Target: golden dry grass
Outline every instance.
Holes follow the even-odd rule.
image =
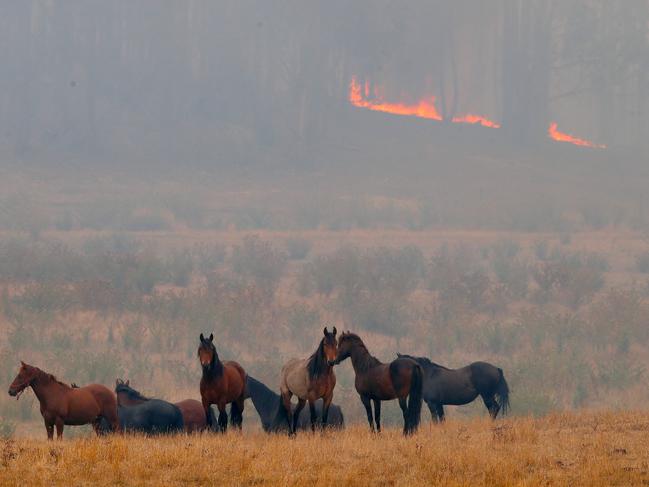
[[[598,485],[649,485],[649,413],[558,413],[539,419],[521,418],[492,422],[484,419],[469,421],[450,421],[441,426],[424,424],[417,436],[405,438],[394,428],[377,435],[370,434],[364,426],[355,426],[345,431],[298,435],[296,439],[250,432],[163,438],[123,437],[80,439],[51,442],[33,439],[5,440],[0,456],[0,482],[4,485],[317,485],[327,486],[394,485],[510,486],[551,485],[593,486]]]

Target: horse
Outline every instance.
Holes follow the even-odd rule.
[[[422,400],[423,374],[421,366],[414,360],[407,358],[398,358],[389,364],[383,363],[371,355],[360,337],[354,333],[348,332],[342,334],[339,340],[337,356],[335,362],[339,364],[350,356],[355,374],[355,387],[366,410],[368,422],[371,430],[375,431],[372,415],[371,401],[374,401],[374,416],[377,432],[381,431],[380,418],[381,401],[390,400],[397,398],[403,414],[404,422],[403,435],[410,435],[417,430],[420,420]]]
[[[241,430],[243,418],[242,414],[244,409],[246,378],[246,374],[243,368],[237,362],[231,361],[221,362],[213,342],[213,333],[206,339],[201,332],[200,337],[200,343],[197,354],[202,368],[202,377],[200,383],[200,389],[203,407],[208,427],[212,428],[213,421],[210,406],[215,403],[219,411],[218,422],[218,427],[221,432],[226,432],[228,419],[226,409],[226,404],[231,403],[230,420],[233,426]]]
[[[183,427],[185,432],[190,433],[203,430],[206,425],[205,413],[201,402],[194,399],[186,399],[173,404],[180,410],[183,421]],[[149,400],[133,389],[124,388],[117,396],[119,405],[129,406],[139,404],[145,401]],[[118,379],[116,385],[123,384],[130,387],[130,381],[126,380],[125,382]]]
[[[126,431],[132,431],[150,434],[167,434],[182,431],[184,427],[183,417],[179,407],[164,400],[148,398],[136,390],[130,387],[129,381],[123,381],[117,378],[115,390],[117,398],[119,420],[122,428]]]
[[[314,431],[317,417],[315,406],[316,400],[323,399],[322,425],[326,425],[328,420],[328,411],[333,398],[333,391],[336,383],[336,379],[333,368],[337,353],[336,326],[330,334],[325,326],[323,330],[324,335],[315,351],[308,359],[291,359],[283,367],[281,371],[281,381],[280,390],[283,406],[286,412],[289,434],[295,434],[299,416],[307,401],[309,405],[312,431]],[[294,394],[298,397],[298,403],[294,413],[291,408],[291,399]]]
[[[281,403],[281,396],[273,391],[264,384],[248,374],[247,380],[246,397],[251,399],[255,408],[259,414],[262,426],[265,432],[272,433],[276,432],[289,431],[287,414],[285,409]],[[329,408],[327,427],[344,429],[344,417],[340,406],[332,403]],[[304,408],[298,418],[297,428],[301,430],[306,430],[310,424],[310,415]],[[323,404],[322,399],[318,399],[315,405],[317,418],[322,418]]]
[[[201,431],[205,429],[207,422],[202,403],[195,399],[186,399],[173,404],[178,407],[182,414],[184,427],[185,432],[190,433]]]
[[[52,440],[55,426],[57,431],[57,439],[62,439],[64,425],[75,425],[92,424],[97,435],[101,434],[100,423],[103,418],[106,422],[106,429],[110,431],[120,431],[118,416],[116,397],[108,388],[99,384],[92,384],[82,387],[74,388],[60,381],[54,376],[34,366],[29,365],[21,361],[21,368],[8,390],[9,395],[18,398],[27,387],[31,386],[40,403],[40,410],[43,417],[47,433],[48,440]]]
[[[434,422],[444,421],[444,405],[465,405],[475,400],[478,395],[482,397],[484,403],[491,417],[495,419],[501,410],[503,416],[509,410],[509,388],[504,376],[502,369],[485,362],[475,362],[460,369],[450,369],[435,363],[424,357],[417,357],[397,353],[397,357],[415,360],[424,369],[424,376],[423,397],[429,408]]]

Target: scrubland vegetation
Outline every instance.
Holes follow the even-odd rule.
[[[541,419],[519,418],[492,422],[486,419],[452,420],[443,425],[425,426],[413,437],[403,437],[398,429],[389,429],[379,434],[372,434],[363,426],[356,426],[341,432],[305,433],[291,439],[283,435],[229,432],[225,435],[176,436],[152,439],[137,436],[73,439],[55,443],[30,439],[6,440],[1,443],[0,469],[3,485],[62,485],[79,484],[106,485],[122,484],[207,485],[322,485],[487,486],[562,485],[582,486],[643,485],[649,480],[647,433],[649,429],[649,418],[645,413],[552,414]]]
[[[398,351],[428,356],[446,366],[457,367],[483,359],[502,367],[512,390],[512,414],[533,415],[574,408],[643,408],[649,400],[646,366],[649,355],[649,290],[646,261],[649,248],[642,208],[621,199],[614,219],[609,207],[595,219],[599,206],[585,204],[589,218],[579,212],[580,205],[568,205],[550,221],[543,209],[521,199],[505,211],[469,198],[464,206],[423,206],[393,196],[386,188],[367,183],[366,196],[350,197],[344,180],[334,192],[320,188],[309,200],[303,190],[310,180],[282,184],[293,188],[278,196],[272,179],[244,184],[232,175],[222,181],[206,176],[206,183],[158,180],[156,195],[124,176],[107,182],[81,178],[73,184],[57,175],[46,183],[14,173],[2,183],[4,197],[0,225],[0,383],[9,384],[21,359],[45,368],[67,382],[113,384],[116,377],[127,378],[145,394],[176,400],[198,396],[197,336],[212,331],[222,358],[238,360],[251,374],[277,390],[281,365],[290,357],[311,354],[325,324],[359,332],[375,355],[387,361]],[[41,434],[42,425],[34,395],[27,393],[18,401],[0,395],[0,432],[3,436]],[[349,425],[365,419],[354,388],[351,367],[337,367],[338,382],[334,401],[342,406]],[[451,416],[484,415],[481,403],[449,410]],[[383,415],[387,423],[400,421],[398,407],[388,404]],[[252,406],[246,406],[244,425],[257,425]],[[242,208],[256,208],[258,216],[240,219]],[[410,179],[400,185],[413,186],[412,197],[423,194]]]

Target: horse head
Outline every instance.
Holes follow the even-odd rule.
[[[338,364],[351,356],[352,349],[355,345],[360,339],[358,336],[348,331],[342,333],[338,341],[338,349],[336,358],[334,362],[336,364]]]
[[[334,325],[332,332],[329,332],[326,326],[323,331],[324,337],[322,341],[323,352],[328,365],[332,366],[335,365],[338,352],[338,344],[336,336],[337,330]]]
[[[214,347],[213,341],[214,335],[211,333],[209,337],[205,338],[201,332],[200,337],[200,343],[197,354],[199,358],[200,363],[203,369],[208,369],[214,361],[217,355],[215,345]]]
[[[21,367],[17,375],[8,389],[8,394],[13,397],[19,398],[21,394],[27,387],[32,385],[40,370],[36,367],[27,364],[21,361]]]

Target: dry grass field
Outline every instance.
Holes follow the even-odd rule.
[[[440,427],[425,423],[415,437],[405,438],[394,428],[377,435],[370,434],[364,425],[353,426],[345,431],[298,435],[296,439],[251,432],[162,438],[124,437],[71,439],[59,442],[31,439],[4,440],[0,454],[0,484],[8,485],[296,485],[342,486],[379,485],[523,486],[542,485],[594,486],[599,485],[649,485],[649,413],[576,412],[550,415],[539,419],[521,418],[500,420],[494,423],[485,419],[450,421]]]

